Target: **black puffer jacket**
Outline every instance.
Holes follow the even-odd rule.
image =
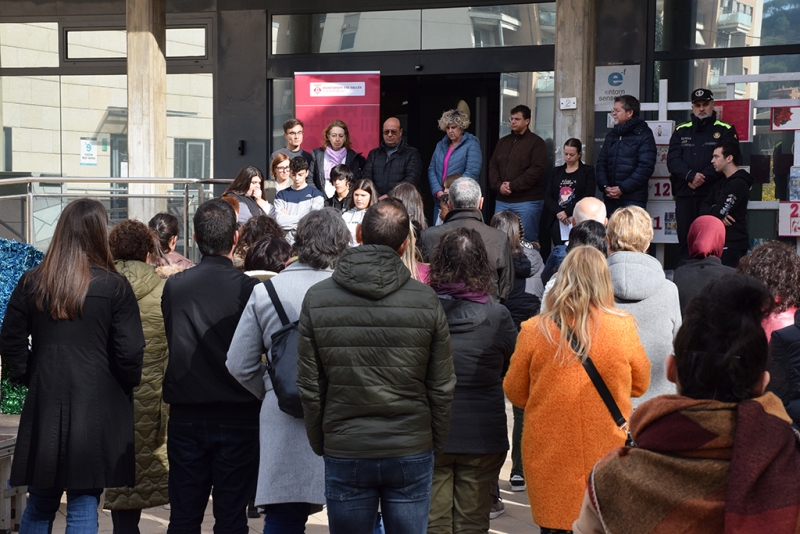
[[[323,193],[323,197],[327,200],[328,197],[325,191],[325,182],[330,180],[330,176],[324,176],[324,163],[325,149],[321,147],[312,151],[312,160],[309,166],[309,176],[307,182]],[[359,180],[365,163],[365,158],[359,153],[357,153],[350,149],[347,149],[347,153],[345,159],[344,164],[350,168],[353,174],[353,182]]]
[[[602,192],[605,187],[618,186],[622,191],[621,201],[646,202],[648,197],[648,182],[654,172],[657,154],[653,133],[645,121],[639,117],[633,117],[624,123],[616,126],[607,134],[598,158],[596,169],[597,185]]]
[[[384,142],[377,148],[370,150],[361,177],[372,180],[380,196],[388,194],[394,186],[402,182],[408,182],[418,188],[420,182],[422,170],[422,161],[418,150],[407,145],[404,137],[400,138],[396,151],[387,157],[387,148]]]
[[[298,387],[301,395],[308,438],[314,452],[340,458],[385,458],[420,454],[430,450],[441,451],[447,437],[455,379],[447,320],[439,300],[431,288],[410,278],[410,274],[395,251],[383,245],[364,245],[343,251],[331,279],[318,283],[308,291],[302,306],[299,327]]]
[[[453,358],[457,381],[452,407],[450,430],[443,452],[450,454],[488,454],[508,450],[508,444],[504,396],[502,382],[515,347],[517,332],[508,310],[502,305],[492,302],[484,304],[440,295],[440,300],[447,316],[453,350]]]
[[[794,422],[796,427],[800,425],[800,309],[795,314],[795,324],[779,330],[773,331],[770,341],[770,355],[768,369],[770,376],[770,381],[766,390],[773,392],[780,397],[789,415]]]

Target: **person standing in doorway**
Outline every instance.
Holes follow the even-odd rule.
[[[382,133],[383,141],[379,147],[370,151],[363,169],[362,178],[371,180],[380,196],[380,200],[386,198],[389,192],[399,183],[407,182],[419,188],[422,170],[422,161],[418,149],[406,145],[399,119],[390,116],[383,124]]]
[[[510,116],[511,133],[499,140],[489,163],[489,185],[497,194],[495,213],[508,210],[517,214],[522,221],[525,238],[532,242],[539,242],[539,224],[544,201],[544,175],[548,162],[547,148],[543,139],[529,129],[531,118],[531,109],[523,104],[512,108]]]
[[[714,94],[708,89],[701,88],[691,92],[692,110],[691,120],[677,126],[670,140],[667,163],[671,176],[672,191],[676,204],[676,217],[679,247],[679,259],[685,259],[689,257],[687,238],[692,222],[700,215],[700,207],[715,183],[723,177],[715,171],[711,161],[715,146],[724,141],[738,141],[735,127],[718,119],[714,106]]]
[[[304,125],[299,119],[291,118],[283,123],[284,137],[286,140],[286,146],[273,152],[270,157],[270,161],[274,160],[275,156],[280,153],[284,154],[292,159],[301,155],[310,165],[312,160],[311,154],[301,148],[304,134]]]

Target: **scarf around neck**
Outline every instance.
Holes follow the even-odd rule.
[[[458,299],[463,299],[485,304],[490,301],[490,296],[484,291],[480,291],[469,288],[468,289],[462,281],[457,283],[436,285],[431,286],[438,295],[449,296]]]
[[[631,417],[631,432],[638,445],[635,449],[624,447],[613,450],[595,466],[589,481],[589,496],[607,531],[617,534],[635,533],[692,532],[735,534],[800,534],[800,441],[780,400],[771,392],[760,397],[736,403],[692,399],[676,395],[660,396],[642,404]]]
[[[337,165],[344,163],[347,153],[347,149],[343,147],[337,151],[328,146],[325,150],[324,167],[324,172],[325,174],[323,183],[330,180],[330,171]]]

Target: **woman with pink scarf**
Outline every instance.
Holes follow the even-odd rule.
[[[353,171],[353,182],[361,178],[361,171],[366,161],[362,155],[352,150],[348,127],[342,120],[334,120],[324,130],[322,147],[313,150],[309,171],[311,184],[321,192],[326,200],[335,194],[335,189],[330,179],[330,172],[336,165],[345,164]]]

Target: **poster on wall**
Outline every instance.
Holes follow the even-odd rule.
[[[672,185],[669,177],[654,177],[649,180],[648,189],[648,202],[653,201],[669,201],[673,200]]]
[[[771,131],[787,131],[800,130],[800,107],[773,107],[771,110]]]
[[[595,111],[610,111],[613,107],[614,98],[618,96],[629,95],[639,98],[640,78],[640,65],[617,65],[615,66],[599,66],[595,68]]]
[[[670,139],[674,129],[675,122],[671,120],[667,121],[646,121],[654,135],[656,145],[669,145]]]
[[[97,149],[97,138],[80,137],[80,166],[96,166],[98,154]]]
[[[740,142],[748,142],[752,141],[754,108],[752,99],[741,99],[739,100],[716,100],[714,104],[717,115],[717,119],[733,125],[736,129],[737,135]]]
[[[647,210],[652,219],[654,234],[652,243],[678,243],[677,232],[677,226],[675,214],[675,201],[648,201],[647,206]]]
[[[365,72],[295,72],[295,116],[304,123],[304,136],[303,149],[309,152],[322,145],[323,132],[330,122],[337,119],[345,122],[348,128],[352,150],[366,157],[369,151],[380,144],[380,71],[369,71]]]
[[[800,237],[800,202],[792,201],[783,201],[779,203],[778,224],[778,235],[781,237]]]

